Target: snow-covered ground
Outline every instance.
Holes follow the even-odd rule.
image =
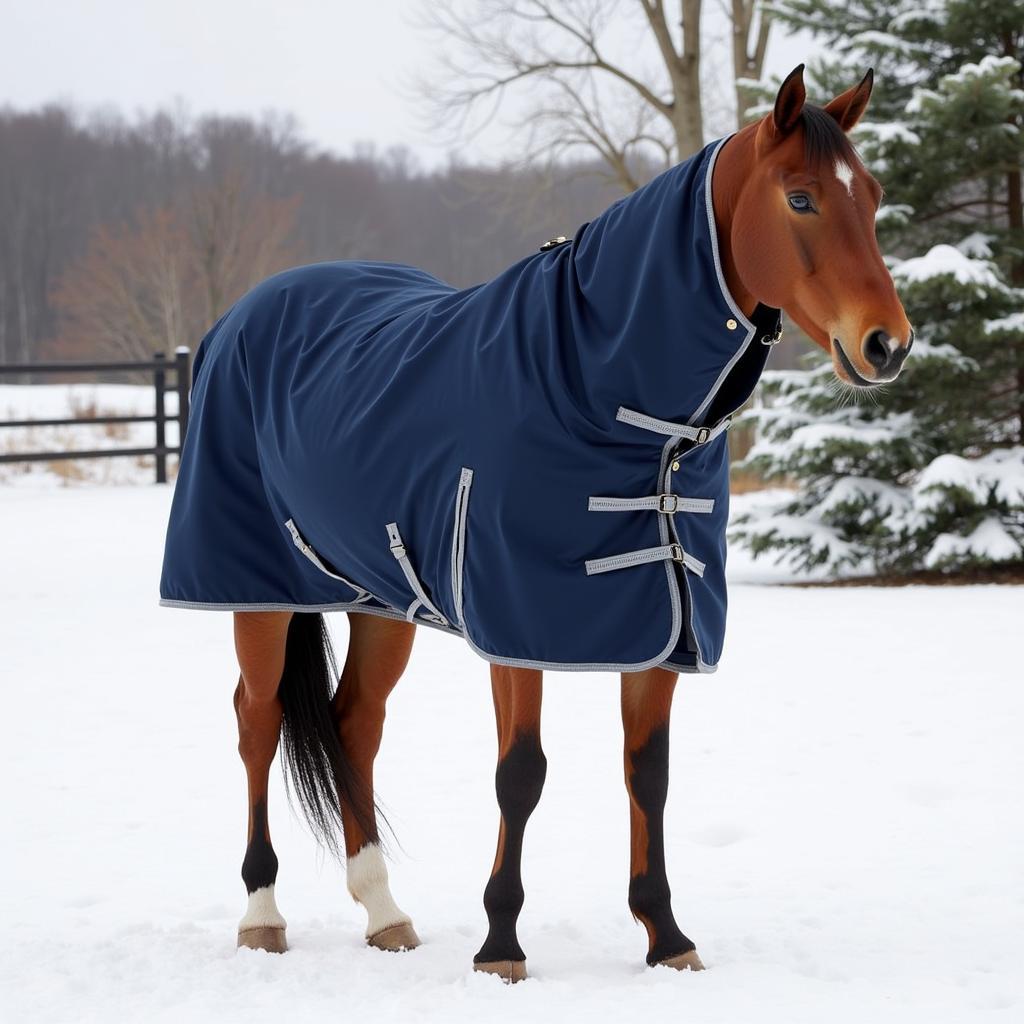
[[[1020,1020],[1024,1011],[1024,690],[1021,666],[1024,588],[795,589],[735,582],[724,665],[714,677],[683,677],[675,705],[667,834],[670,875],[680,926],[696,940],[709,971],[683,975],[644,967],[645,935],[626,910],[628,843],[615,677],[548,674],[544,726],[550,773],[543,799],[527,831],[522,936],[532,979],[510,989],[469,969],[486,927],[481,900],[498,826],[493,790],[494,729],[486,667],[459,640],[421,629],[408,673],[392,699],[378,771],[378,788],[400,840],[391,872],[396,896],[412,914],[424,944],[412,954],[385,954],[363,946],[364,913],[346,895],[343,876],[289,811],[275,768],[270,816],[281,867],[277,889],[293,948],[283,957],[235,948],[246,810],[231,702],[235,676],[228,615],[159,609],[156,591],[169,486],[54,487],[37,476],[0,490],[0,671],[4,701],[0,1018],[10,1022],[267,1021],[627,1021],[864,1023]],[[733,581],[766,578],[737,561]]]

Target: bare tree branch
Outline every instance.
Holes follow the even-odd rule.
[[[512,93],[527,100],[526,114],[518,119],[518,128],[531,139],[530,151],[552,154],[579,147],[597,154],[623,189],[637,188],[637,170],[654,156],[657,163],[690,155],[704,145],[700,82],[700,27],[702,0],[674,0],[680,34],[678,47],[665,0],[632,0],[630,7],[607,0],[435,0],[425,11],[424,25],[446,46],[440,60],[442,81],[421,84],[437,125],[451,125],[454,114],[460,138],[491,124]],[[631,19],[648,44],[626,54],[613,53],[609,26],[621,28],[623,19]]]

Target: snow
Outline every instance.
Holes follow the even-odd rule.
[[[1017,60],[1010,56],[1000,56],[988,54],[979,63],[969,62],[962,64],[957,72],[943,76],[942,80],[943,84],[965,83],[973,81],[986,76],[1003,72],[1015,72],[1019,66]]]
[[[1024,333],[1024,310],[1013,313],[1001,318],[993,319],[986,321],[984,327],[986,334],[990,334],[1006,332],[1015,333],[1021,332]]]
[[[893,269],[893,275],[898,283],[910,284],[926,282],[941,277],[953,277],[959,285],[976,287],[983,291],[1004,291],[1003,286],[994,267],[989,261],[973,258],[952,245],[939,244],[932,247],[925,255],[900,261]]]
[[[946,0],[929,0],[929,2],[917,8],[902,12],[898,14],[888,22],[888,28],[893,32],[899,32],[913,26],[931,23],[939,25],[943,23],[946,16]]]
[[[920,136],[907,125],[901,122],[891,121],[887,122],[862,122],[853,130],[858,137],[864,136],[874,143],[884,144],[896,141],[909,145],[919,145],[921,140]]]
[[[844,505],[866,505],[860,519],[867,523],[876,513],[891,517],[890,528],[895,527],[901,514],[905,513],[910,502],[906,489],[897,487],[877,479],[852,476],[839,478],[814,511],[815,517],[823,517]]]
[[[991,242],[995,240],[993,235],[983,232],[972,232],[961,240],[956,247],[967,256],[984,259],[992,257],[993,253]]]
[[[905,204],[888,204],[884,203],[876,210],[876,223],[880,223],[892,221],[896,224],[904,224],[908,223],[914,212],[913,206]]]
[[[887,51],[903,54],[916,54],[926,49],[920,44],[912,41],[889,33],[875,30],[867,30],[854,34],[848,41],[848,46]]]
[[[272,776],[271,819],[281,870],[276,891],[293,947],[284,957],[233,948],[245,901],[240,878],[246,807],[230,697],[236,675],[228,615],[157,608],[156,589],[170,486],[52,487],[41,478],[0,490],[0,633],[5,704],[0,989],[4,1021],[58,1022],[440,1021],[449,1022],[688,1020],[709,1024],[957,1022],[1016,1019],[1024,1006],[1024,843],[1019,786],[1024,768],[1024,696],[1018,659],[1022,588],[801,589],[740,582],[783,577],[733,549],[730,634],[718,674],[681,679],[672,724],[672,775],[666,831],[671,882],[681,926],[696,940],[709,971],[682,975],[644,967],[645,938],[626,908],[628,843],[616,679],[609,674],[548,674],[544,723],[549,782],[527,834],[524,868],[526,899],[520,930],[533,979],[510,989],[469,969],[486,929],[481,901],[498,827],[493,792],[494,727],[486,668],[461,641],[420,629],[409,670],[390,703],[376,783],[400,839],[391,873],[397,901],[411,913],[425,945],[411,954],[385,954],[363,946],[363,912],[348,898],[343,877],[286,809],[278,771]],[[346,623],[333,617],[341,647]]]
[[[997,501],[1010,505],[1024,505],[1024,446],[996,450],[978,458],[968,459],[951,453],[942,455],[932,461],[921,473],[915,485],[915,502],[919,508],[935,508],[948,501],[947,489],[958,488],[967,492],[975,503],[984,504],[991,493]]]
[[[924,560],[928,568],[940,567],[949,560],[965,554],[993,562],[1020,560],[1023,548],[1010,534],[996,517],[988,517],[967,537],[949,533],[939,534]]]

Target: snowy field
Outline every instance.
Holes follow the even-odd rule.
[[[481,900],[498,826],[493,789],[494,729],[486,667],[458,640],[421,629],[407,676],[391,700],[377,784],[399,839],[392,868],[393,888],[425,941],[415,953],[387,954],[363,946],[364,912],[349,900],[339,866],[324,858],[285,802],[278,770],[272,776],[271,821],[281,868],[277,888],[293,948],[283,957],[235,948],[246,811],[231,699],[235,676],[228,615],[159,609],[156,592],[169,486],[56,486],[34,473],[0,489],[0,641],[5,717],[0,968],[0,1019],[13,1022],[262,1021],[683,1021],[691,1024],[1014,1021],[1024,1020],[1024,690],[1021,667],[1023,588],[795,589],[764,585],[767,573],[734,560],[730,636],[718,675],[682,678],[675,707],[667,836],[676,914],[710,969],[694,975],[644,967],[645,935],[627,910],[628,837],[615,677],[548,674],[543,730],[549,766],[547,789],[527,832],[524,872],[527,900],[519,928],[532,979],[510,989],[470,968],[486,930]],[[343,647],[345,621],[333,623]]]

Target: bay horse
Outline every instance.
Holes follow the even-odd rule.
[[[206,336],[195,363],[194,404],[168,531],[162,598],[169,605],[231,609],[240,677],[233,697],[248,788],[247,844],[241,871],[249,902],[238,929],[238,946],[283,953],[287,928],[273,896],[278,867],[268,827],[268,774],[280,744],[298,799],[316,834],[330,847],[342,827],[349,891],[367,913],[366,941],[381,950],[410,950],[420,944],[412,922],[391,896],[373,796],[373,774],[389,695],[405,670],[419,623],[462,635],[489,661],[498,736],[496,786],[500,823],[494,864],[483,895],[489,928],[473,966],[511,983],[527,976],[516,924],[524,899],[520,868],[525,826],[540,798],[547,770],[540,729],[543,668],[619,668],[631,836],[628,906],[648,934],[647,964],[699,971],[702,960],[672,914],[664,841],[671,705],[679,671],[712,671],[724,625],[724,518],[728,487],[724,427],[757,381],[784,309],[832,358],[836,376],[853,387],[869,387],[897,376],[914,336],[877,246],[873,223],[882,192],[846,138],[869,102],[873,73],[822,108],[806,104],[801,64],[781,84],[771,113],[622,200],[571,240],[558,238],[490,284],[458,292],[409,267],[327,264],[271,280]],[[436,475],[456,485],[425,513],[383,523],[407,482],[395,475],[384,419],[418,395],[421,436],[439,435],[458,409],[472,409],[468,430],[423,457],[431,475],[411,478],[415,492],[429,492]],[[299,365],[321,356],[363,373],[358,393],[321,408],[317,389],[342,374]],[[338,678],[322,613],[338,607],[350,612],[349,648]],[[340,535],[359,531],[367,506],[388,567]],[[578,466],[627,494],[591,497],[574,475]],[[584,557],[629,535],[648,546],[594,560]],[[519,548],[517,528],[546,522],[556,539],[550,554],[543,531]],[[479,367],[494,364],[503,374],[477,401]],[[357,468],[374,469],[356,502],[346,492]],[[446,380],[431,378],[438,353],[457,353]],[[356,281],[363,307],[337,295],[338,280]],[[647,404],[657,416],[614,406],[618,394]],[[336,435],[361,424],[371,431],[339,447]],[[694,498],[675,492],[672,479],[705,490]],[[458,462],[479,442],[477,465]],[[467,329],[468,340],[453,341],[452,323]],[[516,574],[531,577],[524,597]],[[466,521],[477,537],[467,550]],[[528,447],[511,452],[513,435]]]

